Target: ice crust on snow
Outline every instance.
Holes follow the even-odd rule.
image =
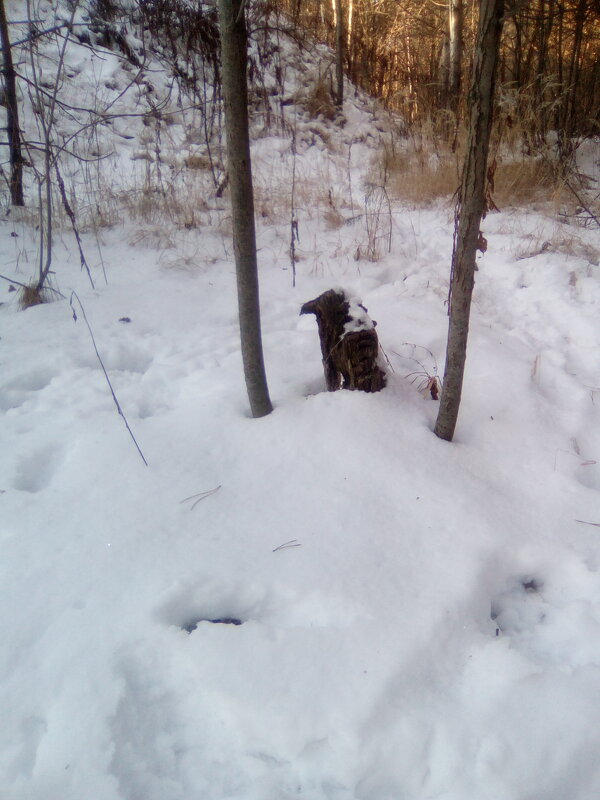
[[[392,250],[373,263],[353,260],[368,235],[363,224],[328,228],[329,190],[343,214],[356,214],[366,167],[380,139],[367,104],[350,96],[343,130],[330,125],[331,149],[320,140],[293,155],[286,140],[267,135],[252,142],[257,194],[265,206],[258,223],[263,340],[274,413],[260,420],[249,419],[241,364],[233,260],[226,206],[195,209],[203,224],[198,229],[120,219],[102,230],[105,285],[99,257],[91,260],[96,290],[87,281],[68,230],[55,240],[56,281],[77,290],[124,412],[150,464],[144,467],[115,409],[87,330],[63,300],[20,312],[6,281],[0,287],[0,536],[1,540],[0,791],[1,800],[392,800],[592,800],[600,795],[600,691],[600,429],[599,376],[600,231],[569,226],[571,245],[562,247],[566,227],[539,213],[509,210],[485,218],[488,249],[477,274],[467,366],[457,437],[451,446],[431,434],[438,406],[405,377],[416,370],[414,360],[401,354],[408,341],[443,364],[453,219],[448,208],[408,209],[394,199]],[[308,298],[340,283],[347,286],[356,318],[363,316],[357,296],[375,313],[392,366],[385,392],[328,392],[314,368],[321,356],[313,328],[299,314],[288,268],[289,216],[273,214],[271,198],[288,198],[293,168],[300,186],[315,200],[298,209],[301,235],[296,280]],[[36,263],[36,234],[15,212],[0,222],[2,270],[23,283]],[[139,186],[149,165],[131,160],[145,128],[131,121],[132,140],[115,143],[113,180]],[[95,94],[98,80],[120,76],[119,62],[73,51],[81,97]],[[192,120],[162,130],[162,157],[179,164]],[[586,173],[598,180],[598,150],[589,145]],[[174,170],[173,177],[193,189],[203,177]],[[87,253],[96,253],[92,231],[82,233]],[[169,82],[153,73],[157,94]],[[433,372],[427,356],[418,356],[424,370]]]

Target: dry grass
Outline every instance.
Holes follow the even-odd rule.
[[[346,198],[338,194],[334,187],[339,186],[339,175],[323,164],[323,170],[316,169],[298,157],[295,172],[291,153],[278,161],[258,154],[253,158],[254,174],[254,201],[257,214],[266,223],[281,224],[290,223],[293,202],[296,213],[309,219],[318,218],[323,221],[327,230],[336,230],[344,224],[346,204]]]
[[[331,72],[328,68],[325,71],[307,75],[304,82],[304,86],[296,93],[295,100],[297,106],[305,110],[311,119],[322,118],[332,122],[339,113],[332,95]]]
[[[196,170],[203,170],[208,171],[210,168],[210,161],[208,157],[204,155],[199,155],[191,155],[185,158],[184,161],[185,166],[189,169]]]
[[[156,224],[162,225],[167,224],[175,228],[188,230],[201,227],[210,213],[206,198],[214,194],[214,187],[208,184],[210,180],[208,172],[197,171],[197,179],[157,187],[149,183],[131,187],[130,189],[119,193],[118,200],[120,207],[125,210],[130,219],[147,225]]]
[[[139,228],[129,237],[128,244],[133,247],[140,247],[146,249],[162,251],[175,248],[175,242],[172,229],[161,227],[154,227],[150,228]]]
[[[415,149],[412,144],[395,153],[386,148],[373,170],[386,176],[390,194],[416,207],[426,207],[441,200],[450,200],[459,187],[465,144],[461,142],[455,154],[448,148],[433,144]],[[552,204],[555,214],[560,204],[568,202],[569,193],[557,165],[547,158],[507,154],[489,157],[496,162],[492,198],[498,208],[532,206]]]
[[[399,198],[411,205],[419,207],[426,207],[443,198],[450,198],[458,188],[460,180],[459,175],[459,168],[456,158],[449,155],[445,158],[414,152],[404,152],[397,155],[393,160],[388,157],[387,162],[388,182],[390,193],[393,197]]]
[[[600,250],[585,240],[570,228],[566,228],[563,224],[555,223],[551,230],[541,227],[533,231],[523,233],[515,239],[515,257],[519,260],[529,259],[545,253],[559,254],[571,258],[575,258],[587,261],[589,265],[597,266],[600,262]]]
[[[566,194],[565,186],[553,164],[545,159],[536,158],[532,156],[519,159],[511,159],[498,160],[496,170],[493,197],[496,204],[501,208],[507,206],[528,206],[539,203],[560,202]]]
[[[45,301],[43,294],[35,285],[28,285],[21,288],[19,295],[19,304],[22,310],[44,303]]]
[[[329,207],[323,212],[322,217],[326,230],[333,231],[340,229],[345,224],[344,218],[340,212],[334,207]]]

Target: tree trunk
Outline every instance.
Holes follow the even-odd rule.
[[[378,365],[379,345],[375,322],[368,317],[367,310],[362,304],[350,301],[344,291],[332,289],[303,305],[299,314],[314,314],[317,319],[325,378],[328,391],[334,391],[341,388],[369,392],[378,392],[386,386],[386,375]]]
[[[342,4],[341,0],[335,0],[336,24],[336,99],[335,97],[336,106],[341,109],[343,107],[344,93],[344,59],[345,43],[344,20]]]
[[[346,56],[348,67],[348,72],[351,76],[353,72],[353,55],[354,51],[353,42],[353,24],[354,4],[354,0],[348,0],[348,15],[346,37],[346,50],[347,48]]]
[[[575,23],[574,40],[571,53],[567,89],[565,96],[565,106],[564,119],[559,144],[563,155],[572,153],[571,138],[577,134],[578,113],[581,105],[577,103],[577,95],[579,86],[581,65],[581,52],[583,41],[585,24],[587,13],[588,0],[579,0],[575,12]]]
[[[479,26],[472,81],[468,99],[470,112],[468,138],[458,210],[456,237],[452,260],[448,339],[443,390],[434,433],[440,438],[451,441],[454,434],[461,398],[469,325],[470,310],[480,232],[480,225],[485,203],[485,182],[492,118],[494,89],[504,6],[504,0],[481,0]]]
[[[241,345],[245,379],[253,417],[265,416],[272,411],[266,378],[263,356],[261,333],[257,258],[248,121],[247,67],[247,36],[244,12],[244,0],[218,0],[221,37],[222,87],[224,101],[228,167],[230,183],[233,229],[233,238],[236,268]]]
[[[518,17],[518,13],[515,13],[512,17],[515,32],[514,41],[514,51],[512,67],[512,79],[513,81],[518,92],[522,87],[522,32],[521,23]]]
[[[541,142],[545,141],[548,127],[547,110],[544,102],[546,89],[546,82],[549,76],[548,62],[549,58],[549,44],[554,22],[554,0],[549,0],[548,4],[545,0],[539,0],[537,23],[538,27],[537,60],[534,91],[534,106],[537,110],[537,121]]]
[[[449,61],[448,80],[448,107],[457,113],[460,97],[462,62],[463,36],[464,18],[462,0],[449,0],[449,50],[448,57]]]
[[[21,147],[21,139],[19,125],[16,85],[16,77],[12,57],[4,0],[0,0],[0,42],[2,47],[3,57],[2,73],[4,77],[7,113],[7,133],[11,171],[10,176],[10,191],[12,204],[16,206],[24,206],[23,181],[22,182],[23,162]]]

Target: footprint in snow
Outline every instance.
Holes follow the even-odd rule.
[[[600,662],[600,576],[582,563],[575,562],[565,565],[558,581],[555,576],[552,586],[546,586],[539,577],[526,577],[513,580],[504,591],[495,596],[492,601],[491,616],[495,623],[497,636],[510,636],[510,645],[535,662],[552,663],[562,668],[566,666],[575,668],[587,665],[597,666]]]
[[[0,390],[0,410],[7,411],[14,408],[18,408],[26,402],[30,398],[31,393],[41,391],[47,387],[55,376],[57,372],[44,368],[37,368],[18,376],[7,382]]]
[[[543,587],[543,583],[540,579],[530,576],[513,579],[508,588],[493,599],[491,605],[491,619],[496,623],[496,635],[517,635],[531,631],[535,626],[544,621],[546,614],[546,604],[540,592]]]
[[[47,731],[47,723],[44,718],[36,716],[24,717],[14,732],[12,749],[14,756],[7,770],[9,779],[14,780],[21,777],[30,778],[35,767],[39,746]]]
[[[50,445],[34,451],[26,456],[22,457],[17,467],[16,473],[12,483],[14,489],[31,493],[36,493],[48,486],[52,479],[63,458],[63,449]]]
[[[186,631],[187,633],[191,633],[197,629],[200,623],[205,622],[215,624],[231,625],[238,626],[242,625],[245,621],[235,617],[221,617],[212,619],[204,617],[196,619],[193,618],[181,625],[182,630]]]
[[[165,680],[165,666],[160,653],[145,653],[144,657],[132,650],[129,655],[125,654],[116,665],[116,676],[121,687],[121,695],[113,715],[109,720],[111,739],[114,744],[112,758],[109,768],[117,782],[120,790],[119,796],[129,798],[182,798],[186,796],[182,784],[181,764],[190,745],[182,738],[185,733],[178,711],[177,696]]]
[[[113,338],[99,343],[99,348],[103,363],[109,373],[117,371],[143,375],[149,370],[154,360],[154,354],[149,348],[145,350],[131,342],[122,341],[113,336]],[[74,357],[75,366],[94,369],[100,369],[100,365],[94,351],[87,347],[83,347],[79,353]]]
[[[350,625],[362,615],[361,608],[349,608],[348,599],[320,591],[299,591],[287,586],[268,586],[252,583],[248,585],[241,581],[233,581],[228,587],[200,576],[186,587],[180,587],[156,612],[158,621],[170,627],[175,627],[190,634],[196,631],[208,631],[210,626],[237,627],[249,622],[254,622],[270,628],[307,629],[326,628],[330,626]],[[275,548],[274,557],[280,552],[280,548]]]

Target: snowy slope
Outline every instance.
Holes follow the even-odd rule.
[[[319,800],[592,800],[600,791],[598,715],[600,711],[600,433],[599,232],[557,224],[539,212],[507,210],[485,220],[488,253],[480,259],[462,410],[455,443],[441,442],[431,433],[438,405],[420,393],[421,371],[442,370],[447,322],[445,305],[452,238],[452,209],[410,210],[392,198],[392,253],[380,245],[378,261],[354,260],[368,245],[366,182],[380,133],[368,112],[350,100],[343,131],[319,121],[331,141],[304,142],[294,157],[288,137],[265,136],[254,143],[264,346],[274,413],[260,420],[249,419],[239,351],[234,268],[225,201],[203,211],[194,230],[126,219],[100,231],[106,283],[96,254],[92,290],[67,232],[56,238],[56,281],[67,299],[21,312],[5,281],[0,289],[0,438],[2,643],[0,666],[0,795],[8,800],[283,800],[297,796]],[[363,299],[391,364],[387,389],[376,395],[325,391],[315,319],[298,315],[301,303],[338,284]],[[4,271],[22,281],[35,266],[35,232],[14,213],[0,227]],[[77,291],[119,402],[149,466],[145,466],[116,410],[78,301],[67,302],[71,288]],[[288,257],[292,172],[296,172],[300,242],[295,290]],[[83,244],[95,254],[95,235],[88,231]]]

